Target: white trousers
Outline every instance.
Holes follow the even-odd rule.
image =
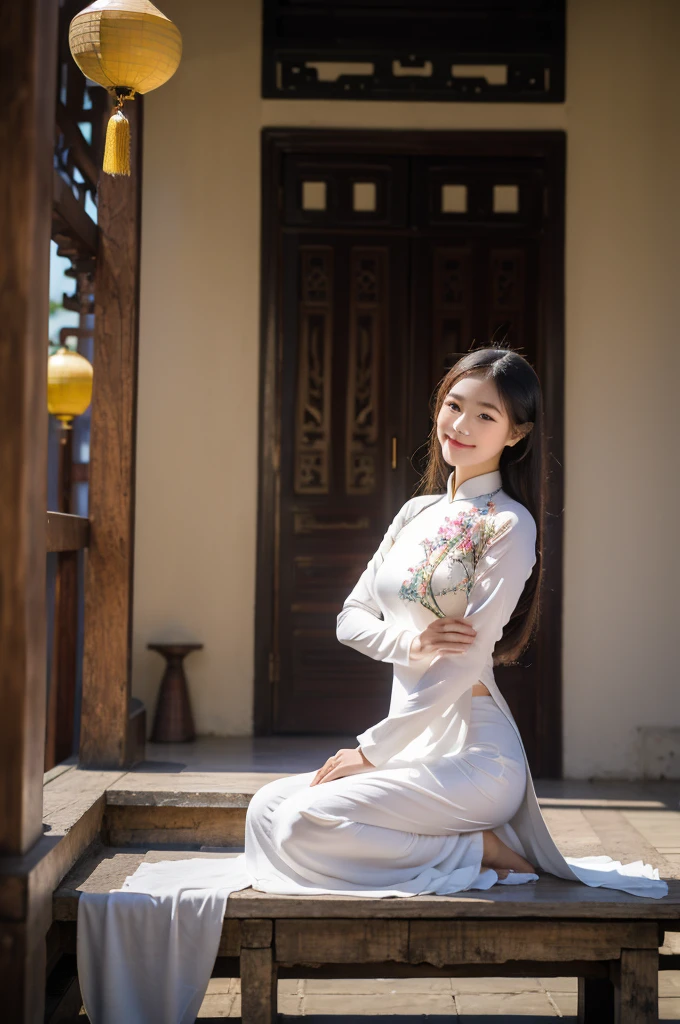
[[[487,888],[499,879],[492,869],[481,870],[483,832],[508,823],[522,804],[526,786],[526,769],[523,751],[514,729],[491,696],[473,696],[471,720],[464,748],[458,754],[406,767],[382,768],[310,786],[316,770],[274,780],[262,786],[251,799],[246,816],[245,860],[255,890],[284,894],[325,893],[376,895],[446,894],[469,888]],[[516,882],[537,877],[517,873]]]

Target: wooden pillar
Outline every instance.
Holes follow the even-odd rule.
[[[58,563],[55,583],[54,604],[54,624],[52,648],[51,674],[47,710],[46,744],[44,767],[46,772],[72,754],[77,663],[78,587],[78,551],[63,551],[58,553]],[[71,514],[73,430],[61,427],[59,439],[59,513]]]
[[[132,128],[131,177],[100,174],[98,215],[99,237],[95,287],[94,370],[91,423],[89,506],[90,542],[85,565],[85,613],[80,745],[80,766],[115,768],[130,765],[133,754],[129,731],[134,535],[134,498],[140,250],[142,98],[125,104],[125,112]]]
[[[53,143],[54,133],[58,5],[52,0],[25,0],[4,6],[0,50],[0,232],[2,243],[2,284],[0,288],[0,596],[0,846],[0,854],[23,854],[41,834],[43,769],[46,705],[46,597],[47,417],[46,390]]]
[[[0,238],[2,242],[2,279],[0,289],[0,607],[0,870],[31,848],[42,833],[42,794],[46,709],[46,578],[47,422],[46,389],[53,143],[54,131],[58,4],[53,0],[24,0],[4,5],[0,49]],[[46,958],[44,929],[32,903],[22,909],[23,919],[0,920],[0,986],[3,1018],[21,1024],[38,1024],[43,1021]]]

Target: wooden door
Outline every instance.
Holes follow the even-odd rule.
[[[413,242],[412,281],[412,318],[415,330],[411,379],[411,396],[414,413],[410,446],[415,450],[430,429],[429,400],[441,378],[471,346],[487,345],[493,337],[503,339],[529,359],[534,367],[539,366],[539,312],[541,299],[540,260],[543,211],[543,181],[532,160],[511,159],[492,161],[473,155],[456,159],[420,158],[414,160],[412,199],[412,221],[416,234]],[[535,644],[526,650],[518,666],[496,666],[494,675],[517,720],[532,765],[541,765],[540,717],[545,688],[544,665]],[[415,467],[422,471],[425,463],[416,456]],[[546,636],[552,623],[544,620],[542,628]],[[500,180],[504,192],[495,192]]]
[[[406,394],[405,376],[408,327],[408,241],[398,230],[407,224],[406,160],[356,161],[349,157],[328,159],[290,155],[283,164],[284,224],[282,255],[282,291],[280,455],[281,483],[277,608],[279,645],[274,664],[274,716],[276,732],[353,732],[358,721],[380,719],[391,678],[391,666],[371,661],[336,641],[335,628],[339,607],[381,539],[387,524],[401,504],[404,482],[392,467],[392,439]]]
[[[393,666],[376,662],[340,644],[334,634],[338,612],[400,505],[412,494],[422,469],[433,391],[449,367],[472,346],[502,336],[529,358],[541,376],[558,365],[561,351],[561,206],[560,147],[548,132],[543,150],[535,137],[521,145],[500,133],[437,135],[439,146],[428,152],[434,133],[268,133],[265,140],[263,413],[258,592],[256,733],[355,734],[387,714]],[[547,598],[540,635],[517,667],[496,669],[496,679],[516,716],[535,774],[561,775],[559,743],[559,600]],[[560,534],[554,527],[547,537],[548,574],[559,595]],[[560,424],[561,390],[548,418]],[[561,480],[552,483],[551,500],[561,501]],[[553,455],[561,445],[561,429],[552,437]]]

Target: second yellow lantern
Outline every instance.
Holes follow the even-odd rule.
[[[72,418],[86,411],[91,401],[93,385],[93,368],[91,363],[82,355],[63,346],[48,359],[47,397],[48,401],[48,412],[60,420],[65,429],[70,429]]]

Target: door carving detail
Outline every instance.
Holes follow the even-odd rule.
[[[329,489],[330,459],[330,403],[332,343],[332,250],[308,248],[301,251],[300,344],[299,348],[295,456],[295,492],[299,494],[327,494]]]
[[[346,428],[346,494],[371,494],[376,488],[376,461],[378,457],[379,395],[378,379],[380,354],[384,343],[383,332],[384,321],[381,291],[385,277],[386,250],[373,251],[354,248],[351,258],[351,287]]]

